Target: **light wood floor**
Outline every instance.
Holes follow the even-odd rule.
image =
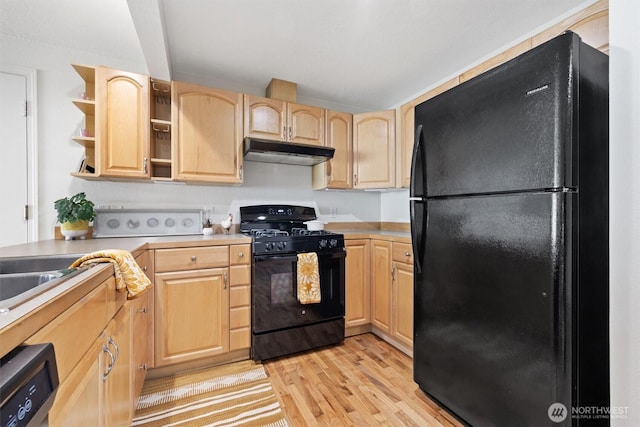
[[[380,425],[395,426],[462,426],[457,421],[424,395],[413,380],[412,371],[412,359],[371,333],[346,338],[342,345],[271,360],[263,363],[291,426],[376,426]]]

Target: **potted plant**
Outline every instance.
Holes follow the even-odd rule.
[[[213,225],[213,223],[210,218],[209,219],[208,217],[203,220],[202,225],[202,231],[203,235],[210,235],[214,234]]]
[[[54,206],[57,212],[57,221],[61,224],[60,231],[65,236],[65,240],[70,240],[75,237],[81,237],[87,234],[89,226],[89,222],[95,218],[96,213],[94,207],[94,203],[86,199],[86,195],[83,191],[71,197],[63,198],[55,201]]]

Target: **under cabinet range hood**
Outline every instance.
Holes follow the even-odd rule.
[[[299,165],[310,166],[329,160],[334,156],[335,148],[303,144],[273,141],[247,137],[244,141],[244,156],[245,160],[250,161]]]

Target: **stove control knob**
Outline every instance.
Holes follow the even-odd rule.
[[[328,242],[330,243],[330,247],[334,248],[337,247],[338,242],[337,239],[332,239]]]
[[[319,241],[319,244],[320,248],[326,248],[328,243],[328,241],[324,239],[323,239]]]
[[[286,243],[287,242],[278,242],[277,245],[277,249],[281,251],[285,249]]]
[[[265,245],[265,249],[266,251],[270,251],[273,247],[273,243],[269,242],[268,241]]]

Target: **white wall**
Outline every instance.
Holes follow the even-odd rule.
[[[610,0],[610,141],[610,181],[610,244],[611,252],[610,256],[611,278],[610,284],[611,376],[611,406],[628,407],[626,416],[612,420],[612,426],[640,427],[640,205],[640,8],[640,3],[636,0]]]
[[[214,221],[218,222],[225,217],[231,205],[238,200],[309,201],[317,203],[323,218],[329,221],[380,221],[380,197],[379,193],[363,192],[311,191],[311,168],[307,167],[246,162],[245,167],[245,183],[241,186],[225,186],[89,181],[71,177],[70,172],[76,169],[84,149],[70,139],[83,123],[83,114],[70,102],[82,91],[83,81],[69,64],[100,65],[147,74],[144,58],[131,59],[106,57],[94,52],[79,51],[57,46],[39,44],[0,34],[1,63],[36,69],[38,93],[38,182],[39,188],[38,215],[40,240],[52,238],[56,215],[52,205],[56,199],[83,191],[98,205],[121,206],[128,208],[158,208],[167,206],[189,208],[199,208],[214,206]],[[328,215],[335,206],[338,213],[335,217]]]

